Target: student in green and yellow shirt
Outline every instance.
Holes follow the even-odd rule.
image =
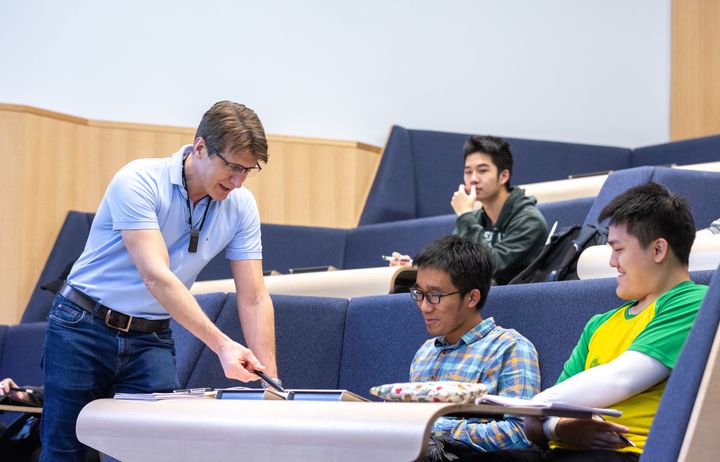
[[[609,264],[618,270],[616,294],[629,302],[618,308],[595,316],[587,324],[556,385],[537,395],[535,399],[598,407],[612,407],[624,412],[620,418],[591,419],[550,418],[543,421],[533,418],[525,418],[525,433],[538,447],[534,449],[496,452],[472,460],[511,461],[637,461],[642,453],[647,436],[671,371],[674,367],[707,290],[706,286],[694,284],[690,279],[688,269],[689,254],[695,235],[695,226],[687,201],[654,182],[632,188],[618,196],[602,210],[601,219],[609,218],[609,242],[612,252]]]

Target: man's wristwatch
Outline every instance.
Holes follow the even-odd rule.
[[[260,382],[262,388],[264,389],[271,388],[269,384],[266,381],[262,380]],[[282,387],[282,382],[279,378],[275,378],[271,377],[276,383]]]

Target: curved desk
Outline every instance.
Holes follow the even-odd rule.
[[[309,461],[364,462],[368,461],[405,462],[416,460],[424,452],[431,425],[439,417],[452,414],[487,416],[507,414],[511,409],[496,405],[466,405],[443,403],[410,403],[220,400],[204,398],[157,401],[103,399],[92,402],[83,408],[78,418],[76,429],[79,441],[124,462],[141,461],[216,461],[220,460],[285,461]],[[537,408],[514,408],[512,413],[526,415],[555,415],[583,418],[591,418],[591,413],[578,411],[550,412]]]
[[[543,203],[587,197],[596,197],[609,174],[601,174],[590,176],[550,181],[521,185],[527,195],[535,196],[539,203]],[[672,168],[703,171],[716,172],[720,171],[720,162],[703,163],[686,165],[673,165]]]
[[[419,457],[428,434],[429,423],[445,412],[460,409],[459,405],[437,404],[260,401],[244,401],[201,399],[173,400],[152,402],[105,399],[91,402],[82,410],[77,421],[77,434],[80,441],[124,462],[141,461],[200,461],[204,460],[305,461],[311,460],[344,462],[376,460],[409,462]]]
[[[618,273],[615,269],[609,266],[609,261],[612,251],[610,245],[604,245],[590,246],[583,251],[578,259],[577,268],[578,276],[580,280],[615,277]],[[689,265],[689,271],[713,270],[717,269],[720,262],[720,234],[707,234],[698,232],[690,252]]]
[[[380,295],[399,292],[404,287],[406,291],[409,286],[415,283],[416,269],[409,267],[392,267],[384,267],[302,273],[265,276],[264,280],[270,294],[324,296],[331,297],[348,298],[371,295]],[[233,279],[210,281],[198,281],[191,287],[191,293],[198,294],[213,292],[220,292],[231,293],[236,291]]]

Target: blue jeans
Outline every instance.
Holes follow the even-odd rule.
[[[108,327],[65,297],[57,295],[49,314],[43,361],[45,393],[41,423],[42,461],[84,461],[86,447],[78,441],[75,431],[77,417],[81,409],[88,403],[96,399],[112,397],[115,392],[144,393],[169,391],[180,388],[175,363],[175,349],[171,328],[159,333],[125,333]]]

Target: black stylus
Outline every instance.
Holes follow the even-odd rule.
[[[279,384],[273,379],[271,378],[266,374],[264,372],[256,370],[252,372],[257,375],[264,381],[273,388],[278,391],[286,394],[286,390]]]

